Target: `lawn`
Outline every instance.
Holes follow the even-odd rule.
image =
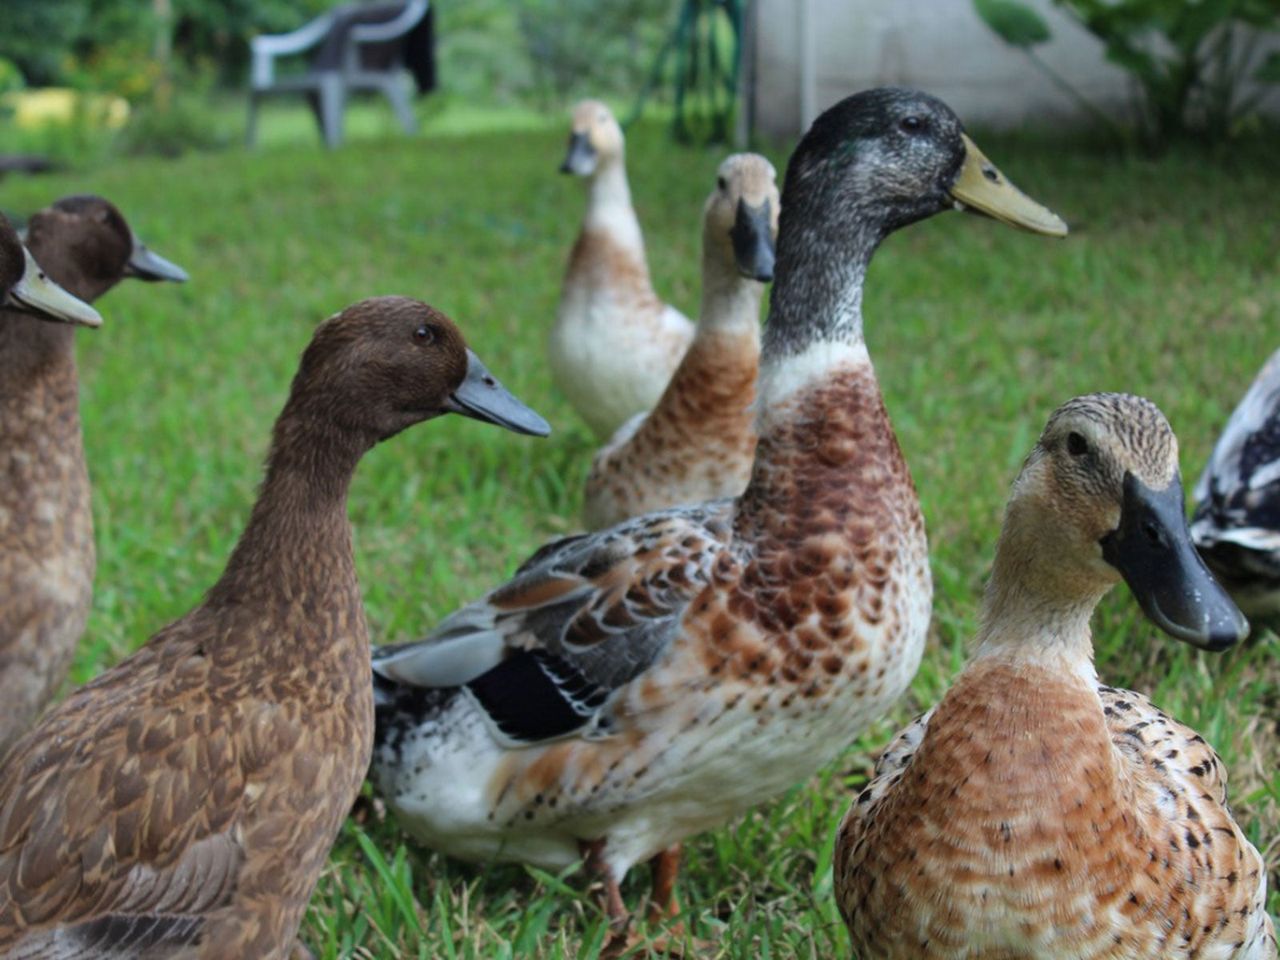
[[[114,199],[152,247],[189,269],[193,280],[181,288],[127,282],[100,302],[105,327],[80,334],[85,432],[94,488],[99,564],[94,610],[74,672],[84,682],[195,604],[217,576],[249,512],[271,424],[314,324],[351,302],[372,294],[401,293],[425,299],[452,315],[496,375],[555,425],[550,440],[525,439],[459,417],[428,423],[378,448],[363,463],[350,497],[359,567],[375,641],[408,641],[509,573],[541,542],[574,529],[593,440],[549,381],[543,346],[583,202],[580,186],[557,174],[563,130],[526,130],[403,138],[368,136],[331,155],[293,139],[254,155],[240,151],[113,163],[85,172],[3,182],[0,206],[29,211],[67,192],[96,191]],[[690,927],[727,957],[837,957],[849,953],[829,881],[833,829],[892,731],[940,696],[964,661],[1008,486],[1051,409],[1071,395],[1100,389],[1139,392],[1159,403],[1181,437],[1184,481],[1192,485],[1220,427],[1280,333],[1280,217],[1276,216],[1274,144],[1254,144],[1214,160],[1193,152],[1149,160],[977,137],[1004,172],[1071,222],[1070,238],[1051,242],[962,215],[946,215],[892,237],[874,261],[864,306],[869,344],[928,518],[937,593],[930,647],[909,696],[814,780],[714,833],[692,839],[680,888]],[[403,844],[392,821],[346,827],[302,928],[318,957],[594,957],[605,925],[577,877],[455,863]],[[1280,641],[1273,634],[1224,655],[1204,655],[1158,634],[1120,587],[1095,619],[1099,673],[1110,683],[1136,688],[1205,735],[1228,763],[1236,815],[1267,858],[1274,890],[1280,865]],[[656,125],[632,131],[629,168],[658,292],[690,313],[697,307],[699,212],[723,152],[677,148]],[[648,878],[638,869],[624,892],[636,904]],[[781,171],[786,148],[771,153]]]

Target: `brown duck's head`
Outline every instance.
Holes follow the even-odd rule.
[[[593,175],[603,161],[612,161],[622,157],[624,150],[624,136],[621,128],[608,106],[597,100],[583,100],[576,104],[572,113],[572,125],[565,158],[560,168],[560,172],[584,177]]]
[[[0,306],[29,313],[42,319],[94,327],[101,326],[102,320],[96,310],[70,294],[51,280],[23,244],[17,232],[6,218],[0,213]]]
[[[359,301],[320,325],[303,355],[293,387],[294,403],[304,403],[311,416],[319,416],[335,425],[372,438],[374,442],[386,439],[414,424],[448,413],[457,413],[498,425],[518,433],[545,436],[551,431],[545,420],[506,390],[465,343],[462,334],[447,316],[422,302],[399,296],[382,296]]]
[[[773,276],[780,203],[775,169],[767,159],[757,154],[743,153],[731,155],[723,161],[717,171],[716,186],[708,198],[704,210],[704,244],[710,254],[717,255],[746,278],[762,282],[769,282]]]
[[[63,198],[31,217],[27,232],[27,243],[55,277],[85,299],[96,299],[125,277],[151,281],[185,282],[188,278],[186,271],[149,249],[136,235],[122,214],[110,201],[96,195],[76,195]]]
[[[1050,558],[1050,574],[1067,590],[1089,591],[1094,584],[1104,589],[1123,577],[1149,619],[1176,639],[1215,651],[1229,646],[1246,636],[1249,624],[1202,562],[1191,541],[1185,514],[1176,437],[1161,411],[1148,400],[1127,394],[1099,393],[1074,398],[1055,411],[1016,481],[1006,523],[1024,526],[1022,542],[1034,542],[1037,555]]]

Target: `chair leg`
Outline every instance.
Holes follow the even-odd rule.
[[[341,145],[343,138],[343,114],[345,103],[345,87],[342,77],[336,73],[321,77],[319,90],[321,130],[326,146],[332,149]]]
[[[396,77],[383,86],[383,91],[387,97],[405,133],[412,134],[416,132],[416,122],[407,85],[402,77]]]

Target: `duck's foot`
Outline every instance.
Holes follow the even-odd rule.
[[[671,960],[688,960],[713,956],[718,945],[714,942],[687,936],[681,923],[677,923],[649,937],[633,931],[624,931],[614,934],[608,942],[600,956],[605,958],[634,957],[662,957]]]

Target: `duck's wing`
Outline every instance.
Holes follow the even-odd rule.
[[[38,731],[15,745],[0,779],[0,955],[12,958],[122,958],[171,956],[202,938],[210,914],[229,903],[241,879],[245,851],[237,828],[250,783],[243,748],[205,693],[210,667],[207,657],[170,658],[146,647],[128,661],[73,694],[42,721]],[[297,824],[277,823],[273,827],[293,831]]]
[[[1253,550],[1280,550],[1280,349],[1268,360],[1231,416],[1195,489],[1197,505],[1192,531],[1198,546],[1227,540]]]
[[[710,583],[715,563],[725,555],[730,541],[733,501],[726,500],[649,514],[593,534],[575,536],[546,545],[521,566],[512,580],[445,619],[432,634],[418,642],[375,650],[372,661],[381,697],[401,697],[407,689],[461,688],[482,708],[499,738],[520,744],[591,732],[600,725],[612,694],[652,666],[673,641],[685,608]]]

